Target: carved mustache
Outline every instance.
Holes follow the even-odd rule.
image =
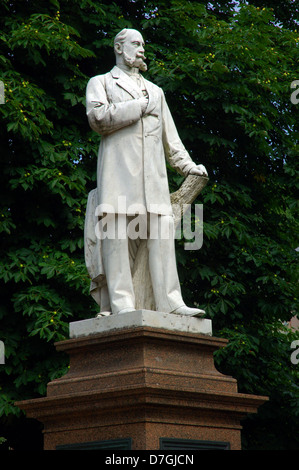
[[[141,58],[142,60],[146,60],[146,59],[145,55],[141,53],[137,53],[136,56],[136,58]]]

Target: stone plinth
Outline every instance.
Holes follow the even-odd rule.
[[[120,315],[112,315],[104,317],[99,317],[70,323],[70,338],[86,336],[116,330],[146,326],[157,329],[163,329],[169,331],[173,331],[193,333],[198,333],[212,335],[212,324],[211,320],[198,317],[191,317],[147,310],[138,310]]]
[[[60,446],[107,441],[117,442],[127,438],[131,441],[131,450],[159,450],[161,445],[160,438],[218,443],[226,443],[230,449],[240,449],[240,422],[247,413],[255,413],[266,397],[238,393],[236,380],[217,371],[214,365],[213,353],[227,344],[227,340],[212,337],[211,321],[193,317],[189,318],[170,314],[141,310],[120,315],[70,323],[70,339],[56,344],[57,350],[67,352],[70,358],[69,372],[64,376],[49,383],[47,389],[47,397],[19,402],[18,406],[26,411],[28,417],[40,420],[44,425],[44,435],[45,449],[55,449]]]

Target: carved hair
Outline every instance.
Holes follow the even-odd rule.
[[[114,41],[114,48],[116,44],[119,43],[121,44],[124,43],[127,36],[128,31],[130,31],[126,28],[125,28],[122,30],[115,36]]]

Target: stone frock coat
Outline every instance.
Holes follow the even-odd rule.
[[[130,206],[138,204],[143,206],[147,211],[167,215],[172,215],[165,158],[181,174],[187,176],[191,168],[195,166],[179,137],[163,93],[162,89],[147,80],[143,79],[150,100],[145,113],[142,117],[141,106],[137,99],[143,96],[142,90],[138,86],[128,75],[116,66],[109,73],[91,78],[87,86],[86,99],[88,120],[91,128],[102,136],[98,157],[97,179],[98,199],[98,204],[108,204],[113,207],[113,211],[132,215],[136,213],[130,213]],[[126,208],[120,206],[118,196],[126,197]]]
[[[142,116],[141,106],[138,99],[144,95],[138,85],[116,65],[109,73],[91,78],[88,83],[86,93],[86,104],[88,121],[92,129],[102,136],[98,155],[97,188],[90,192],[87,204],[85,224],[85,261],[91,279],[90,292],[96,302],[100,305],[100,290],[106,283],[101,251],[101,241],[95,234],[95,226],[98,220],[95,214],[96,206],[105,204],[105,212],[125,213],[129,215],[135,215],[134,206],[143,207],[146,211],[166,215],[172,215],[165,158],[181,174],[186,176],[195,165],[180,139],[165,99],[163,90],[147,80],[143,79],[149,100],[145,114]],[[121,195],[121,204],[118,202]]]

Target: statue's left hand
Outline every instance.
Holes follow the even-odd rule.
[[[189,174],[195,175],[208,177],[208,174],[206,168],[201,164],[198,165],[190,170]]]

